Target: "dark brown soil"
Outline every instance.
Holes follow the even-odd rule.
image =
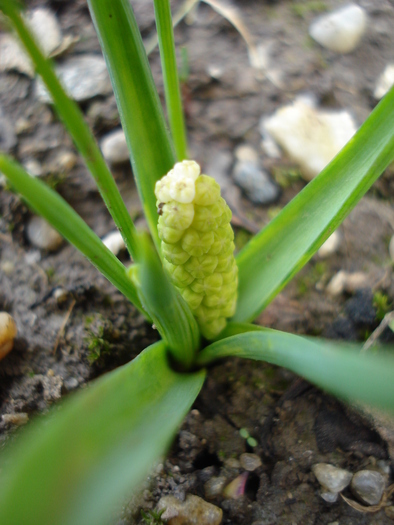
[[[357,414],[283,369],[237,361],[226,361],[213,367],[202,392],[176,438],[169,457],[148,480],[142,493],[134,497],[115,524],[139,523],[139,508],[153,509],[162,495],[193,493],[207,499],[203,485],[213,477],[224,476],[228,483],[244,471],[236,461],[244,451],[259,455],[263,465],[249,475],[245,495],[236,500],[219,496],[210,500],[224,510],[223,524],[261,525],[392,524],[383,511],[376,514],[359,513],[341,500],[329,505],[319,497],[319,486],[310,468],[316,462],[328,462],[355,472],[384,459],[390,467],[394,440]],[[247,27],[257,42],[271,43],[275,67],[282,72],[286,87],[281,89],[257,73],[249,64],[245,43],[231,24],[203,3],[194,18],[176,28],[176,45],[187,47],[190,75],[184,87],[191,154],[210,175],[221,168],[227,178],[226,192],[238,224],[259,229],[269,221],[271,208],[254,206],[238,191],[231,180],[232,152],[239,143],[248,143],[260,151],[259,119],[294,98],[297,93],[311,91],[330,107],[350,109],[360,124],[375,105],[372,94],[376,79],[392,57],[394,46],[394,5],[388,0],[365,0],[358,2],[370,13],[369,28],[360,47],[353,54],[336,56],[311,43],[306,31],[315,14],[312,1],[236,1]],[[11,313],[19,327],[14,351],[0,363],[0,414],[36,414],[92,378],[125,363],[158,338],[156,333],[130,304],[71,247],[64,244],[55,254],[41,251],[28,244],[25,228],[31,214],[18,197],[3,188],[0,193],[0,309]],[[341,228],[343,241],[338,251],[327,259],[314,258],[259,317],[260,324],[291,332],[362,341],[380,324],[374,296],[378,291],[387,296],[388,306],[394,301],[394,291],[388,245],[394,226],[392,171],[388,171],[350,215]],[[13,123],[28,121],[11,153],[22,162],[34,159],[47,168],[61,151],[74,151],[72,142],[50,108],[34,99],[33,81],[17,73],[0,73],[0,106]],[[46,177],[101,237],[115,228],[80,158],[69,172]],[[71,53],[100,52],[84,0],[28,2],[32,5],[47,5],[56,11],[65,34],[81,36]],[[98,138],[120,124],[112,95],[84,103],[82,107]],[[367,273],[366,288],[351,295],[328,296],[325,287],[332,276],[341,269]],[[144,224],[129,166],[122,166],[114,172],[134,218]],[[150,3],[139,0],[133,3],[145,39],[153,32],[153,14]],[[300,179],[283,190],[278,206],[283,206],[304,186]],[[0,420],[0,438],[4,444],[15,429],[14,424]],[[157,50],[150,58],[160,92],[162,87]],[[245,428],[258,444],[252,448],[239,432]],[[64,302],[58,304],[55,292],[60,287],[67,291]],[[237,243],[245,242],[245,229],[236,227]],[[221,73],[217,80],[209,74],[210,66],[220,67]],[[342,3],[332,0],[323,2],[330,9]],[[290,167],[284,162],[275,168],[284,171]],[[262,157],[263,164],[272,170],[272,164]],[[302,17],[298,15],[300,5],[304,6]],[[102,353],[94,360],[94,351]]]

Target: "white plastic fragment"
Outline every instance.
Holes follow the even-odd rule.
[[[271,117],[262,119],[260,126],[262,133],[269,133],[290,158],[299,165],[305,180],[312,180],[334,157],[353,135],[356,131],[357,127],[351,114],[347,110],[337,111],[332,111],[316,108],[313,100],[304,96],[300,96],[291,104],[278,109]]]
[[[334,52],[343,54],[352,52],[358,45],[367,27],[367,16],[365,10],[356,4],[351,3],[332,12],[321,16],[310,24],[309,32],[310,36],[317,42],[324,47]]]
[[[129,153],[126,141],[125,135],[122,129],[117,129],[112,131],[103,137],[101,141],[101,148],[104,158],[111,164],[118,164],[123,163],[129,161]]]
[[[118,255],[120,251],[125,249],[125,244],[122,236],[118,230],[116,230],[105,235],[102,239],[103,244],[115,255]]]
[[[380,100],[389,90],[394,84],[394,64],[388,64],[378,80],[374,91],[374,95],[375,99]]]

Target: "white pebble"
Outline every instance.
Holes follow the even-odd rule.
[[[339,295],[344,292],[353,293],[358,290],[362,289],[368,286],[369,280],[368,275],[363,272],[357,272],[351,273],[341,270],[336,274],[335,274],[327,285],[326,292],[330,295],[334,297]]]
[[[278,109],[274,115],[262,120],[261,127],[263,131],[269,133],[291,159],[299,165],[305,180],[311,180],[323,170],[326,166],[355,133],[357,128],[353,118],[348,111],[331,111],[315,108],[313,102],[303,97],[298,97],[292,104]]]
[[[120,251],[125,249],[125,244],[123,238],[118,230],[116,230],[105,235],[102,239],[102,241],[104,244],[114,255],[118,255]]]
[[[309,30],[310,36],[317,42],[324,47],[334,52],[343,54],[352,52],[358,45],[367,27],[367,16],[365,10],[356,4],[349,4],[328,14],[322,16],[311,23]]]
[[[27,226],[27,236],[32,245],[43,250],[51,251],[55,251],[63,244],[63,237],[51,226],[42,218],[36,216],[31,218]]]
[[[323,244],[320,248],[317,253],[319,257],[324,258],[326,258],[337,252],[338,249],[341,243],[341,237],[338,231],[336,230],[330,236]]]
[[[125,135],[122,129],[117,129],[107,134],[101,141],[101,148],[104,158],[111,164],[118,164],[123,163],[129,161],[130,156],[126,141]]]
[[[394,64],[388,64],[383,72],[379,78],[374,91],[374,95],[375,99],[380,100],[389,90],[394,84]]]
[[[37,8],[27,13],[27,22],[35,37],[39,43],[41,48],[45,55],[49,56],[53,52],[62,44],[62,35],[60,27],[56,17],[52,12],[52,11],[46,8]]]
[[[19,43],[14,36],[8,33],[0,34],[0,71],[10,71],[14,70],[24,74],[32,78],[34,77],[34,67],[31,62],[30,59],[24,51]]]

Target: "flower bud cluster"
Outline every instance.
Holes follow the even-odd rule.
[[[194,313],[203,335],[208,339],[213,339],[225,328],[226,320],[235,313],[238,281],[238,270],[233,253],[234,249],[234,234],[230,224],[231,212],[225,201],[220,195],[220,187],[212,177],[200,174],[200,166],[195,161],[184,161],[176,164],[170,172],[156,183],[155,191],[159,216],[158,229],[163,257],[163,263],[173,282]]]

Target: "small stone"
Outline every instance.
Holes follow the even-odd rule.
[[[104,59],[102,56],[92,54],[72,57],[56,67],[56,72],[67,92],[75,101],[83,101],[88,100],[98,95],[107,95],[112,92],[112,88]],[[38,79],[36,85],[36,97],[43,102],[50,103],[51,98],[42,81]]]
[[[378,471],[363,470],[358,472],[353,476],[350,487],[354,495],[363,503],[369,505],[378,505],[382,497],[385,486],[385,478]]]
[[[340,492],[346,488],[349,484],[352,478],[352,474],[345,469],[337,468],[332,465],[324,463],[320,463],[313,465],[312,470],[317,479],[323,488],[327,489],[327,491],[336,493]]]
[[[338,499],[338,492],[322,491],[320,494],[321,498],[328,503],[335,503]]]
[[[340,270],[337,274],[334,275],[328,284],[326,288],[326,292],[330,295],[334,297],[339,295],[343,293],[343,292],[354,293],[357,291],[367,287],[369,283],[369,279],[367,274],[363,272],[359,272],[349,273],[344,270]]]
[[[389,245],[389,252],[391,260],[394,262],[394,236],[392,236]]]
[[[349,4],[330,13],[323,15],[310,24],[309,32],[310,36],[317,42],[324,47],[334,52],[343,54],[352,52],[358,45],[367,27],[367,16],[365,10],[356,4]]]
[[[243,469],[247,471],[251,472],[255,470],[261,466],[262,464],[260,457],[258,455],[250,453],[245,453],[240,455],[240,462]]]
[[[378,460],[376,463],[376,467],[377,469],[382,475],[387,477],[387,479],[390,475],[391,469],[390,462],[385,460]]]
[[[36,216],[31,218],[27,226],[27,238],[32,245],[38,248],[52,252],[57,250],[63,244],[63,237],[51,226],[42,218]]]
[[[238,159],[234,167],[233,173],[233,177],[236,184],[243,189],[247,197],[255,204],[269,204],[275,202],[279,196],[280,190],[278,186],[274,183],[266,172],[262,168],[259,161],[257,153],[251,148],[243,146],[242,149],[238,148],[235,154]]]
[[[43,174],[43,170],[42,166],[38,160],[34,159],[27,159],[23,164],[27,172],[34,177],[39,177]]]
[[[15,266],[13,262],[11,261],[4,261],[1,266],[1,270],[4,274],[8,276],[12,275],[15,270]]]
[[[20,413],[8,414],[4,414],[2,415],[2,419],[5,424],[19,426],[26,424],[28,422],[29,418],[27,413],[22,412]]]
[[[234,469],[239,469],[241,466],[240,461],[235,458],[230,458],[232,457],[225,459],[224,464],[227,468]]]
[[[104,236],[102,239],[103,244],[115,255],[118,255],[120,251],[125,249],[125,243],[123,239],[123,238],[118,230],[111,232]]]
[[[220,495],[221,495],[226,483],[226,478],[223,476],[219,476],[217,477],[213,477],[207,481],[204,485],[204,493],[206,498],[208,499],[212,499]]]
[[[34,68],[29,58],[17,40],[12,34],[6,33],[0,35],[0,71],[4,72],[13,70],[26,75],[34,79]]]
[[[388,518],[392,520],[394,520],[394,506],[390,506],[385,508],[385,513]]]
[[[59,305],[64,303],[68,298],[69,296],[69,292],[65,289],[61,287],[59,287],[54,290],[53,295],[54,298]]]
[[[389,90],[394,84],[394,64],[388,64],[378,80],[374,91],[374,95],[375,99],[380,100]]]
[[[104,137],[101,141],[101,148],[104,158],[111,164],[118,164],[127,162],[130,160],[130,156],[126,141],[125,135],[122,129],[118,129],[111,132]]]
[[[56,17],[51,10],[44,8],[37,8],[27,13],[27,22],[45,55],[48,56],[60,46],[62,42],[62,35],[60,27]]]
[[[65,389],[69,391],[72,390],[76,389],[78,387],[79,383],[77,379],[73,377],[69,377],[64,381],[64,385]]]
[[[14,125],[10,119],[5,116],[0,106],[0,150],[3,152],[8,152],[16,146],[17,142],[16,133],[15,135]]]
[[[323,244],[318,251],[318,256],[322,258],[326,258],[337,252],[338,249],[341,243],[341,237],[338,231],[336,230],[331,235]]]
[[[221,523],[223,513],[221,509],[216,506],[211,504],[196,496],[188,494],[183,502],[173,496],[165,496],[160,499],[157,506],[158,511],[165,509],[165,512],[161,515],[162,519],[167,520],[168,525],[218,525]]]
[[[333,111],[318,109],[314,100],[304,96],[300,96],[291,104],[278,109],[274,115],[268,118],[263,118],[260,127],[263,134],[268,133],[281,147],[291,160],[299,165],[303,176],[307,181],[311,180],[320,173],[354,134],[357,128],[353,118],[348,111]]]
[[[63,173],[71,171],[74,166],[76,165],[77,161],[77,157],[72,151],[68,151],[60,151],[53,160],[47,167],[47,171],[54,173]]]
[[[5,312],[0,312],[0,359],[2,359],[12,350],[15,338],[17,334],[17,329],[16,324],[12,316]]]

